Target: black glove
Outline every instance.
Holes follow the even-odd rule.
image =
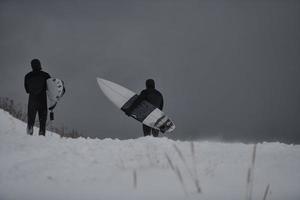
[[[130,116],[131,112],[129,109],[125,109],[123,110],[127,116]]]

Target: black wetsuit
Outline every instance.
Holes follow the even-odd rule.
[[[49,74],[43,71],[39,70],[34,70],[26,74],[24,83],[26,92],[29,94],[28,107],[28,126],[27,128],[28,134],[33,134],[33,128],[35,121],[36,114],[38,113],[40,125],[40,128],[39,135],[45,135],[46,126],[47,114],[47,98],[46,91],[47,87],[46,80],[51,77],[50,76]]]
[[[141,92],[139,96],[138,97],[128,109],[124,110],[127,115],[131,115],[130,114],[141,102],[145,100],[149,102],[153,105],[161,110],[163,109],[163,104],[164,104],[162,95],[159,91],[155,89],[155,85],[153,81],[152,83],[151,81],[147,83],[147,88]],[[155,137],[157,137],[159,133],[159,130],[151,128],[151,127],[144,125],[143,126],[144,137],[152,134]]]

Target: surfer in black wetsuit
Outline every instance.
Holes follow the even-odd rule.
[[[153,79],[148,79],[146,82],[146,89],[143,90],[135,101],[134,101],[130,107],[125,110],[124,110],[127,115],[130,115],[133,110],[143,101],[145,100],[149,102],[153,105],[161,110],[163,109],[163,97],[161,93],[157,90],[155,88],[155,83]],[[143,128],[144,136],[152,135],[155,137],[157,137],[159,133],[159,130],[155,129],[152,128],[143,124]]]
[[[37,59],[33,59],[31,62],[32,71],[27,74],[26,74],[24,82],[25,89],[28,94],[29,94],[28,107],[28,111],[27,115],[28,119],[27,130],[27,134],[32,135],[33,133],[33,128],[35,121],[36,114],[38,113],[40,125],[39,135],[43,135],[45,136],[46,125],[47,115],[47,101],[46,90],[47,86],[46,81],[51,76],[49,74],[43,71],[42,70],[40,61]]]

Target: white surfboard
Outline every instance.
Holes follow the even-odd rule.
[[[148,126],[159,130],[164,133],[165,132],[170,132],[174,130],[175,126],[171,119],[164,114],[161,110],[155,107],[147,101],[143,101],[140,106],[139,104],[136,109],[134,109],[131,116],[142,123]],[[120,109],[130,105],[134,100],[137,96],[137,94],[130,90],[120,85],[110,81],[101,78],[97,78],[97,83],[98,81],[99,86],[108,99],[116,106]]]
[[[49,110],[53,110],[55,107],[57,103],[61,98],[63,96],[65,91],[63,81],[59,79],[55,78],[51,78],[47,79],[47,88],[48,106]]]

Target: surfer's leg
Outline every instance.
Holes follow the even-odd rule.
[[[159,130],[155,129],[152,128],[151,130],[152,134],[154,137],[158,137],[159,133]]]
[[[40,126],[39,135],[43,135],[45,136],[46,127],[47,113],[47,105],[44,105],[40,106],[38,111]]]
[[[27,118],[28,122],[27,120],[27,134],[32,135],[33,135],[33,128],[35,121],[35,119],[37,111],[36,107],[35,102],[33,102],[30,98],[28,104]]]
[[[151,128],[149,126],[143,125],[143,128],[144,136],[148,136],[151,135]]]

